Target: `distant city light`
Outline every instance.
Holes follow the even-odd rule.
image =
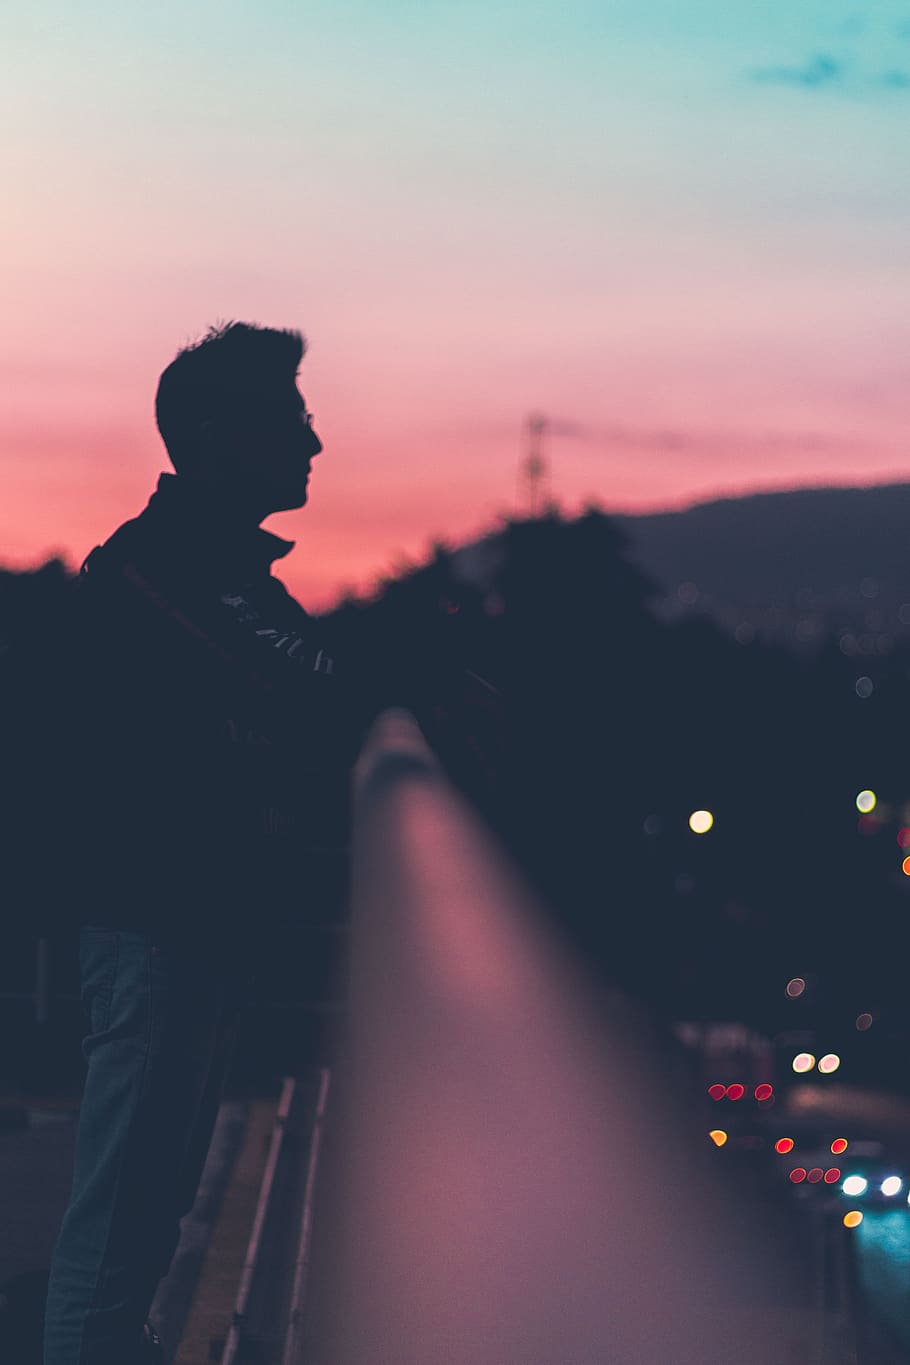
[[[800,1183],[806,1179],[807,1173],[806,1168],[798,1167],[792,1169],[789,1174],[789,1179],[794,1183]]]
[[[834,1184],[840,1179],[841,1173],[840,1168],[832,1167],[825,1171],[824,1178],[825,1183]]]
[[[894,1175],[888,1177],[882,1182],[880,1187],[882,1194],[888,1197],[893,1197],[900,1193],[903,1186],[903,1180],[898,1176]]]
[[[800,977],[794,977],[788,983],[786,989],[787,997],[795,999],[802,995],[806,989],[806,980]]]
[[[705,810],[696,810],[689,816],[689,826],[691,830],[697,834],[703,834],[708,832],[712,827],[714,823],[714,818],[712,812]]]
[[[709,1136],[717,1147],[721,1147],[728,1141],[728,1135],[724,1130],[716,1129],[709,1132]]]
[[[793,1150],[795,1144],[793,1138],[785,1137],[777,1140],[775,1144],[775,1150],[780,1154],[787,1154]]]
[[[759,1101],[767,1101],[773,1094],[773,1086],[767,1083],[763,1083],[756,1086],[754,1091],[755,1099]]]
[[[875,809],[877,802],[876,794],[870,790],[862,790],[856,798],[856,807],[858,811],[864,814],[868,813]]]
[[[868,1181],[865,1177],[858,1175],[850,1175],[844,1181],[842,1187],[843,1192],[849,1196],[858,1196],[864,1194],[868,1187]]]
[[[855,686],[856,695],[862,699],[868,698],[872,693],[874,689],[874,685],[871,679],[867,675],[857,679]]]
[[[864,1216],[862,1212],[857,1210],[849,1211],[844,1217],[843,1222],[844,1226],[851,1229],[857,1227],[863,1222]]]
[[[832,1141],[830,1149],[832,1154],[839,1155],[846,1151],[849,1144],[847,1139],[843,1138],[839,1138]]]
[[[717,1083],[711,1085],[708,1089],[708,1094],[714,1101],[718,1101],[724,1097],[726,1093],[726,1086],[722,1084]]]
[[[814,1055],[806,1052],[802,1052],[794,1057],[792,1064],[792,1068],[795,1073],[802,1074],[810,1071],[815,1067],[816,1061]]]
[[[835,1054],[827,1054],[818,1061],[818,1070],[824,1074],[831,1074],[839,1068],[840,1064],[840,1057]]]
[[[737,1101],[741,1099],[745,1093],[745,1088],[741,1083],[736,1083],[726,1087],[726,1095],[730,1100]]]
[[[866,1031],[872,1026],[873,1020],[873,1016],[869,1013],[862,1013],[857,1017],[855,1026],[858,1031]]]

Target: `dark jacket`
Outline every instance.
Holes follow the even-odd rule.
[[[310,616],[271,573],[271,565],[294,545],[257,527],[239,534],[199,501],[191,486],[175,475],[162,474],[146,509],[90,553],[72,587],[60,702],[53,727],[64,807],[59,823],[71,894],[58,909],[60,919],[149,929],[164,937],[238,937],[265,929],[271,920],[308,914],[308,865],[327,851],[343,857],[350,837],[349,776],[373,711],[369,678],[351,679]]]

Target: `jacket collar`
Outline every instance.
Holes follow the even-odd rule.
[[[287,555],[294,547],[296,542],[288,541],[261,528],[238,525],[208,500],[202,497],[194,485],[176,474],[162,472],[155,489],[138,521],[166,526],[171,535],[199,555],[223,567],[246,568],[266,573],[274,561]]]

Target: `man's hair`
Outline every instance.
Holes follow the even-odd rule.
[[[208,418],[223,417],[236,421],[261,409],[263,403],[284,393],[295,381],[308,344],[300,331],[272,329],[234,321],[211,327],[201,339],[181,349],[159,378],[155,405],[157,426],[176,471],[191,467],[201,422]]]

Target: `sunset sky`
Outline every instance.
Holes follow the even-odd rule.
[[[527,414],[538,410],[556,423],[545,444],[553,494],[570,514],[593,499],[609,510],[659,509],[750,489],[910,479],[910,0],[520,0],[420,0],[183,0],[141,5],[131,0],[35,0],[0,19],[3,213],[0,217],[0,563],[23,568],[60,553],[71,568],[146,502],[168,460],[152,419],[156,378],[180,346],[227,318],[301,328],[310,343],[300,382],[326,450],[314,463],[309,506],[265,523],[298,545],[277,572],[308,609],[328,607],[343,584],[362,589],[405,556],[421,558],[432,539],[470,538],[523,506],[519,480]]]

